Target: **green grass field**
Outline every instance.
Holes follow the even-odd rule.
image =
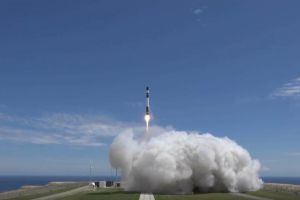
[[[69,186],[69,187],[62,189],[50,190],[52,191],[45,192],[38,194],[30,195],[26,195],[14,198],[10,198],[9,200],[29,200],[37,198],[46,196],[54,194],[68,191],[72,189],[78,188],[80,186]]]
[[[101,191],[89,192],[75,195],[63,198],[60,200],[114,200],[138,200],[140,194],[138,193],[130,193],[124,192],[120,190],[116,191],[105,191]],[[185,195],[155,195],[155,199],[158,200],[246,200],[246,198],[239,197],[230,195],[231,194],[219,193],[209,193],[211,194],[207,194]]]
[[[125,192],[121,189],[111,188],[106,188],[104,189],[99,189],[95,191],[88,191],[80,193],[66,197],[60,199],[62,200],[120,200],[138,200],[140,193],[135,193]],[[236,196],[228,193],[208,193],[204,194],[184,195],[155,195],[155,200],[247,200],[247,197]],[[256,192],[252,192],[246,193],[253,196],[263,197],[275,200],[300,200],[300,194],[289,192],[282,192],[274,191],[266,189],[261,190]],[[62,190],[50,191],[42,194],[27,196],[11,199],[12,200],[26,200],[61,192],[69,190],[67,188]]]
[[[28,195],[20,197],[9,199],[10,200],[30,200],[36,198],[42,197],[54,194],[64,192],[70,190],[70,188],[66,189],[51,191],[39,194],[33,195]]]
[[[264,190],[260,190],[260,191],[248,193],[249,194],[255,196],[264,197],[269,198],[275,200],[300,200],[300,195],[298,194],[283,192],[268,191]]]
[[[138,200],[140,194],[138,193],[131,193],[125,192],[121,190],[109,189],[100,189],[100,190],[78,194],[66,197],[61,199],[62,200],[104,200]]]
[[[235,196],[225,193],[209,193],[207,194],[203,194],[185,195],[155,195],[155,200],[247,200],[246,198]]]
[[[87,192],[78,194],[63,198],[60,200],[117,200],[139,200],[139,193],[131,193],[125,192],[119,189],[100,189],[96,191]],[[155,195],[155,200],[246,200],[249,198],[243,197],[235,196],[228,193],[208,193],[206,194],[182,195]],[[269,198],[275,200],[300,200],[300,195],[290,193],[280,192],[275,192],[260,190],[261,191],[247,193],[254,196],[263,197]]]

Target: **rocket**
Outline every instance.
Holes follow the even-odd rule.
[[[146,124],[146,130],[148,133],[149,127],[149,123],[151,118],[150,113],[150,93],[148,85],[146,88],[146,112],[144,117]]]
[[[150,93],[148,85],[146,88],[146,113],[144,114],[149,115],[150,115],[150,108],[149,110],[150,104]]]

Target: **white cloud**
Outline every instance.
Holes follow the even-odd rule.
[[[0,140],[9,140],[23,142],[28,142],[36,144],[60,144],[60,138],[55,135],[56,134],[47,133],[43,133],[43,132],[26,129],[17,128],[9,127],[5,127],[1,126],[0,129]]]
[[[194,10],[193,9],[193,14],[198,15],[202,14],[203,13],[203,9],[202,8],[198,8]]]
[[[273,97],[300,97],[300,77],[299,77],[285,84],[281,87],[275,90],[271,95]]]
[[[125,123],[106,118],[102,116],[59,113],[53,113],[33,118],[24,118],[6,115],[0,112],[1,125],[0,123],[0,140],[6,140],[31,143],[36,144],[63,144],[87,146],[102,146],[106,144],[102,141],[108,138],[110,138],[129,128],[142,128],[135,124]]]
[[[203,26],[205,26],[205,24],[203,24],[202,19],[203,15],[207,8],[207,6],[202,6],[198,8],[192,10],[192,13],[196,19],[197,22],[201,22],[200,24]]]

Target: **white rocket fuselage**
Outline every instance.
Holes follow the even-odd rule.
[[[149,87],[146,87],[146,115],[150,115],[150,94]]]

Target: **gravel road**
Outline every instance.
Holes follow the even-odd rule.
[[[32,200],[53,200],[61,198],[75,194],[85,191],[89,190],[89,186],[85,186],[78,188],[74,189],[64,192],[51,195],[47,196],[34,199]]]

